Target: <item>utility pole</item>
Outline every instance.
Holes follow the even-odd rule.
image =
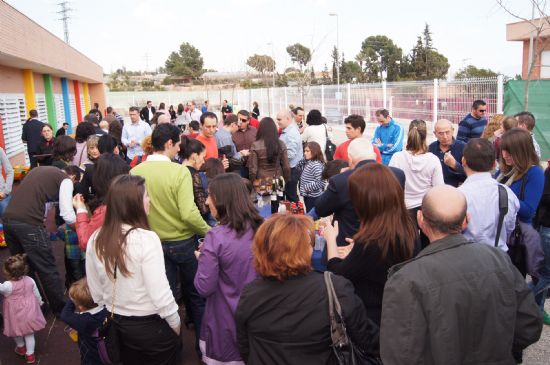
[[[63,21],[64,33],[64,38],[66,43],[69,44],[69,35],[68,22],[70,18],[69,13],[72,9],[68,7],[69,3],[68,1],[64,1],[60,3],[57,5],[61,6],[61,10],[56,13],[61,14],[61,18],[59,20]]]
[[[145,71],[148,72],[149,68],[149,61],[150,57],[149,53],[145,53],[144,57],[145,61]]]
[[[337,13],[330,13],[329,16],[335,16],[336,18],[337,27],[336,31],[337,35],[336,43],[337,51],[337,63],[336,67],[337,75],[337,87],[338,93],[340,90],[340,69],[339,50],[340,52],[339,43],[339,17]]]

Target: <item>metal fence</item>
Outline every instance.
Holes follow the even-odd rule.
[[[318,109],[331,123],[340,124],[348,114],[361,114],[369,121],[375,121],[375,111],[382,108],[388,109],[394,118],[408,120],[417,118],[429,121],[445,118],[457,123],[471,110],[472,102],[477,99],[486,100],[489,114],[503,113],[503,77],[499,77],[448,81],[444,80],[396,82],[385,82],[373,84],[353,84],[312,86],[304,88],[302,105],[302,94],[298,87],[250,89],[212,89],[188,92],[107,92],[108,103],[116,109],[126,110],[133,105],[145,105],[146,100],[151,100],[156,105],[163,101],[167,106],[194,100],[198,103],[208,99],[213,110],[218,110],[223,100],[227,99],[234,109],[252,109],[252,104],[255,100],[259,105],[261,115],[272,116],[278,111],[293,106],[303,106],[305,110]]]

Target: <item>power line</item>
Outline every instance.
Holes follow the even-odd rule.
[[[65,42],[69,45],[69,34],[68,23],[70,18],[69,13],[74,9],[72,9],[68,7],[69,3],[68,1],[63,1],[63,2],[56,4],[60,6],[61,6],[61,11],[56,12],[62,15],[63,16],[57,20],[59,20],[63,21],[64,33]]]

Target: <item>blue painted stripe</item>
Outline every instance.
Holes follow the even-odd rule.
[[[71,134],[73,133],[72,126],[71,116],[70,103],[69,95],[68,80],[65,78],[61,78],[62,93],[63,99],[64,112],[65,116],[65,121],[69,124],[68,133]]]

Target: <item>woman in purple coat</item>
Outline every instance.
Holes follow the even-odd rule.
[[[211,180],[208,187],[208,197],[206,202],[212,215],[221,223],[209,231],[196,254],[198,258],[198,268],[194,283],[199,294],[207,300],[200,335],[200,348],[203,355],[203,361],[207,364],[243,364],[236,342],[236,330],[234,316],[242,289],[257,276],[253,266],[252,242],[256,231],[263,221],[252,202],[246,186],[239,175],[232,173],[220,175]]]

